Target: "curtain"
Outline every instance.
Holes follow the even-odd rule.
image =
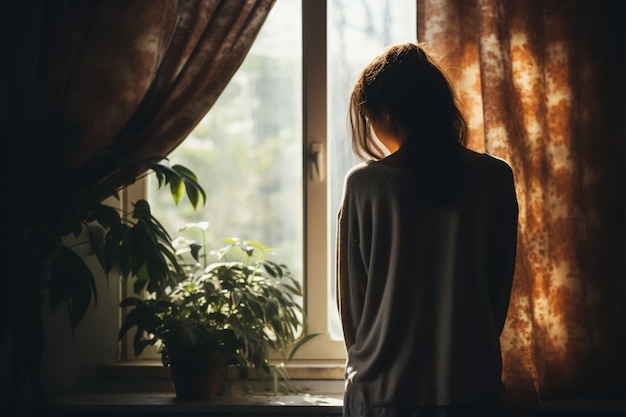
[[[42,298],[46,260],[55,247],[38,237],[69,234],[68,223],[82,213],[81,209],[102,201],[117,189],[134,182],[150,162],[157,162],[168,155],[187,135],[209,110],[243,60],[273,4],[273,0],[6,0],[0,7],[0,42],[0,129],[4,154],[3,167],[5,198],[3,224],[9,248],[3,251],[3,286],[0,315],[0,345],[10,371],[0,373],[2,383],[10,379],[11,390],[0,397],[0,410],[5,410],[5,399],[13,408],[23,386],[33,387],[33,397],[38,397],[39,365],[43,349]]]
[[[78,188],[88,192],[87,197],[96,201],[105,197],[100,190],[129,184],[145,167],[145,161],[162,159],[181,142],[211,107],[241,63],[271,8],[274,0],[147,0],[65,1],[12,1],[3,6],[3,53],[6,58],[2,76],[2,103],[0,109],[0,124],[26,122],[57,126],[62,125],[66,137],[59,155],[70,163],[79,181]]]
[[[532,405],[540,400],[584,396],[622,398],[625,387],[626,329],[624,303],[626,296],[626,126],[625,2],[592,0],[418,0],[418,38],[438,52],[457,84],[471,126],[470,148],[504,158],[513,166],[520,209],[517,264],[507,323],[502,339],[506,401]]]

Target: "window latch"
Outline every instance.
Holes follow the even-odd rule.
[[[319,142],[312,142],[309,147],[309,177],[311,181],[316,182],[320,182],[324,180],[324,145]]]

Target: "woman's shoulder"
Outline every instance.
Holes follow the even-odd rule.
[[[367,162],[362,162],[355,165],[349,169],[346,175],[347,177],[351,177],[357,175],[361,175],[362,172],[367,170],[367,169],[370,164]]]
[[[512,177],[512,169],[509,163],[505,159],[486,153],[481,153],[473,151],[469,149],[464,149],[464,156],[467,164],[471,170],[480,173],[491,176],[494,175],[498,177]]]
[[[386,166],[381,164],[376,161],[368,161],[357,164],[346,173],[344,185],[346,191],[350,190],[359,193],[368,192],[375,189],[383,184],[387,184],[391,177],[394,177],[397,172],[397,168]]]
[[[388,174],[390,172],[398,169],[393,167],[387,166],[382,164],[377,161],[372,160],[370,161],[362,162],[352,167],[346,174],[346,178],[351,181],[359,181],[367,179],[374,177]]]

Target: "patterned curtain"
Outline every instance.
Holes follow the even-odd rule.
[[[626,376],[626,202],[626,124],[625,3],[599,0],[418,0],[418,38],[440,54],[457,82],[471,125],[470,147],[504,158],[513,166],[520,209],[518,253],[514,287],[506,326],[502,339],[507,401],[533,404],[541,400],[579,396],[616,396],[623,399]]]
[[[3,354],[0,376],[0,414],[12,415],[27,388],[32,388],[32,402],[40,406],[40,365],[44,344],[42,289],[47,285],[43,277],[51,245],[39,237],[68,232],[68,223],[82,213],[80,209],[102,201],[116,190],[135,181],[146,169],[146,162],[156,162],[169,154],[187,135],[209,110],[243,60],[275,0],[6,0],[0,4],[0,131],[4,155],[3,164],[4,191],[3,228],[8,249],[2,251],[3,289],[0,301],[0,350]]]
[[[87,198],[97,201],[105,197],[100,190],[109,190],[134,181],[136,175],[144,170],[146,159],[162,159],[181,142],[212,106],[244,58],[275,0],[71,0],[49,1],[4,1],[2,8],[3,29],[0,122],[3,126],[17,123],[59,128],[60,124],[70,141],[55,140],[59,155],[71,164],[79,181],[78,187],[87,192]]]

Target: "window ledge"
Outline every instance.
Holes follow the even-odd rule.
[[[88,415],[92,417],[108,416],[114,413],[124,416],[170,415],[174,414],[178,416],[203,414],[234,415],[240,414],[269,415],[342,415],[342,396],[331,395],[296,394],[292,395],[250,394],[230,394],[213,399],[190,401],[177,400],[173,392],[148,392],[146,393],[83,393],[65,396],[55,399],[51,404],[51,415],[55,417],[68,416],[81,416]]]
[[[163,366],[159,360],[135,360],[131,361],[122,361],[104,364],[99,367],[99,379],[103,380],[118,379],[170,379],[171,377],[169,368]],[[295,360],[288,363],[286,367],[290,381],[305,380],[344,381],[345,362],[333,361],[316,361],[312,360],[302,361]],[[236,370],[231,368],[231,378],[236,379]]]
[[[233,379],[227,384],[231,389],[218,398],[208,400],[186,401],[176,399],[169,371],[158,361],[141,360],[106,364],[100,367],[100,377],[95,386],[87,387],[82,391],[54,398],[50,403],[50,417],[90,416],[95,417],[115,415],[119,417],[172,415],[181,416],[216,415],[227,416],[253,415],[264,416],[338,416],[342,415],[343,390],[343,364],[314,362],[289,363],[290,384],[296,389],[296,394],[274,394],[267,382],[253,379],[244,381]],[[623,416],[626,404],[623,400],[573,398],[556,401],[543,402],[537,409],[523,411],[512,408],[507,416],[539,417],[544,416],[608,417]],[[304,378],[316,374],[329,378]],[[330,378],[340,374],[342,379]]]
[[[54,399],[50,404],[50,417],[68,417],[79,416],[102,417],[114,414],[118,417],[142,417],[167,415],[180,417],[205,415],[236,416],[248,415],[263,416],[322,416],[333,417],[342,415],[342,395],[302,394],[283,395],[263,394],[249,394],[239,391],[213,399],[192,401],[177,400],[173,391],[151,391],[146,393],[134,392],[87,392],[68,395]],[[508,417],[612,417],[623,416],[626,405],[623,400],[573,399],[542,403],[537,409],[529,410],[512,408],[504,415]]]
[[[95,386],[87,387],[84,391],[58,397],[50,402],[51,417],[88,416],[95,417],[113,415],[124,416],[185,415],[242,415],[311,415],[338,416],[342,415],[343,389],[343,365],[331,363],[296,363],[288,365],[289,383],[296,390],[295,394],[275,394],[267,381],[263,381],[253,378],[243,381],[232,378],[226,385],[230,388],[221,396],[214,399],[191,401],[185,401],[176,399],[169,369],[165,367],[158,361],[128,361],[101,365],[99,369],[99,377]],[[314,375],[323,378],[309,378]]]

